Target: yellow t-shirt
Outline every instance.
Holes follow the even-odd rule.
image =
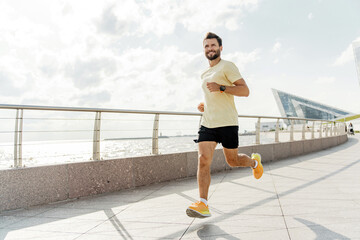
[[[207,82],[215,82],[221,85],[228,86],[234,86],[234,82],[242,78],[242,77],[238,69],[234,63],[221,59],[219,63],[212,67],[210,67],[202,73],[201,77],[202,81],[202,87],[205,97],[205,103],[203,116],[201,124],[202,125],[209,128],[213,128],[227,126],[238,126],[238,113],[235,106],[234,99],[234,95],[225,93],[217,92],[210,92],[207,87]]]

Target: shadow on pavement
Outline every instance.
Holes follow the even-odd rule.
[[[304,219],[298,218],[293,218],[296,220],[302,223],[312,230],[317,236],[316,237],[314,240],[325,240],[323,239],[330,240],[351,240],[351,239],[347,237],[332,231],[329,229],[323,226]]]
[[[91,200],[95,201],[101,201],[96,199],[109,195],[125,193],[131,195],[132,191],[135,194],[142,191],[146,191],[153,186],[152,190],[150,190],[145,194],[143,194],[138,197],[128,201],[124,200],[117,202],[107,202],[105,207],[101,209],[97,208],[91,208],[91,206],[82,208],[81,214],[77,213],[69,214],[68,218],[87,214],[99,211],[103,211],[108,217],[114,227],[119,233],[120,237],[132,239],[127,231],[115,216],[124,210],[113,211],[112,208],[120,207],[124,205],[140,202],[145,199],[149,199],[172,194],[177,194],[194,202],[194,199],[183,194],[182,191],[191,190],[198,187],[196,184],[192,186],[181,186],[173,190],[170,190],[163,194],[154,194],[167,185],[170,182],[166,183],[154,184],[147,186],[124,190],[116,193],[109,193],[83,198],[79,198],[82,200],[91,198]],[[359,142],[358,138],[349,137],[349,140],[344,144],[317,152],[310,153],[306,155],[301,155],[301,161],[305,161],[313,159],[315,157],[322,157],[351,148]],[[360,159],[326,175],[289,190],[278,195],[282,197],[310,186],[320,181],[322,181],[343,171],[360,162]],[[202,224],[197,232],[198,236],[202,239],[210,233],[215,232],[223,239],[239,239],[235,237],[230,236],[217,226],[212,224]],[[274,200],[275,195],[268,198],[253,203],[241,208],[235,210],[230,214],[224,214],[214,219],[214,221],[220,221],[241,213],[245,212],[250,209],[255,208],[268,202]],[[74,202],[76,203],[79,199],[74,199],[63,203],[57,203],[44,206],[51,206],[43,211],[33,215],[24,217],[31,218],[57,208],[61,208],[65,209],[64,204]],[[27,212],[25,208],[19,210],[7,211],[0,213],[0,225],[3,216],[22,216],[21,211]],[[41,224],[45,224],[60,220],[59,218],[44,217],[42,222],[34,222],[32,226],[30,222],[26,227],[35,226]],[[176,232],[164,237],[168,238],[172,238],[184,235],[189,228],[189,227],[180,232]],[[244,175],[227,178],[226,181],[244,186],[243,184],[233,182],[233,180],[244,177]],[[8,228],[4,227],[0,227],[0,239],[4,239],[7,234],[4,230]],[[283,167],[281,166],[270,168],[271,162],[263,165],[269,165],[270,170]],[[68,208],[70,213],[72,212],[72,208]],[[11,231],[20,229],[22,228],[11,229]],[[183,181],[187,179],[179,179],[179,181]],[[290,165],[295,164],[295,162],[288,164]],[[307,221],[301,219],[297,221]],[[349,239],[347,238],[339,238],[342,239]],[[16,222],[24,220],[22,219]],[[234,170],[229,170],[230,172]],[[193,177],[188,179],[193,179]]]
[[[197,236],[201,239],[209,239],[209,236],[211,236],[211,239],[215,240],[216,239],[236,240],[240,240],[239,238],[232,236],[225,232],[219,227],[213,224],[205,224],[201,226],[201,227],[197,232]]]

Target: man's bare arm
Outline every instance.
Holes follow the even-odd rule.
[[[232,83],[236,86],[226,86],[225,92],[232,95],[242,97],[248,97],[250,92],[248,87],[244,79],[242,78]],[[220,85],[214,82],[209,82],[208,84],[207,82],[207,87],[210,91],[211,92],[219,92],[220,90]]]

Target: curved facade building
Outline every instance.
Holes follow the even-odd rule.
[[[272,91],[276,101],[282,117],[293,117],[306,118],[317,119],[332,120],[351,114],[350,112],[333,107],[323,104],[315,102],[314,101],[297,96],[284,92],[272,88]],[[286,124],[289,125],[289,121],[285,121]],[[300,121],[296,121],[296,123],[300,123]]]

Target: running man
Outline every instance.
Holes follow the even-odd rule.
[[[198,165],[197,178],[199,190],[200,200],[187,208],[186,212],[189,217],[193,217],[202,218],[211,216],[207,203],[209,186],[211,181],[210,168],[217,143],[222,143],[224,155],[229,166],[234,167],[251,167],[253,171],[253,175],[257,179],[261,178],[263,171],[260,154],[254,153],[250,157],[244,154],[238,154],[238,115],[234,101],[234,96],[245,97],[249,97],[249,90],[237,67],[231,62],[221,59],[222,43],[222,39],[214,33],[208,32],[203,41],[204,53],[209,62],[210,67],[201,74],[202,83],[202,87],[205,97],[205,103],[198,104],[198,110],[203,113],[201,125],[197,141],[198,145]]]

